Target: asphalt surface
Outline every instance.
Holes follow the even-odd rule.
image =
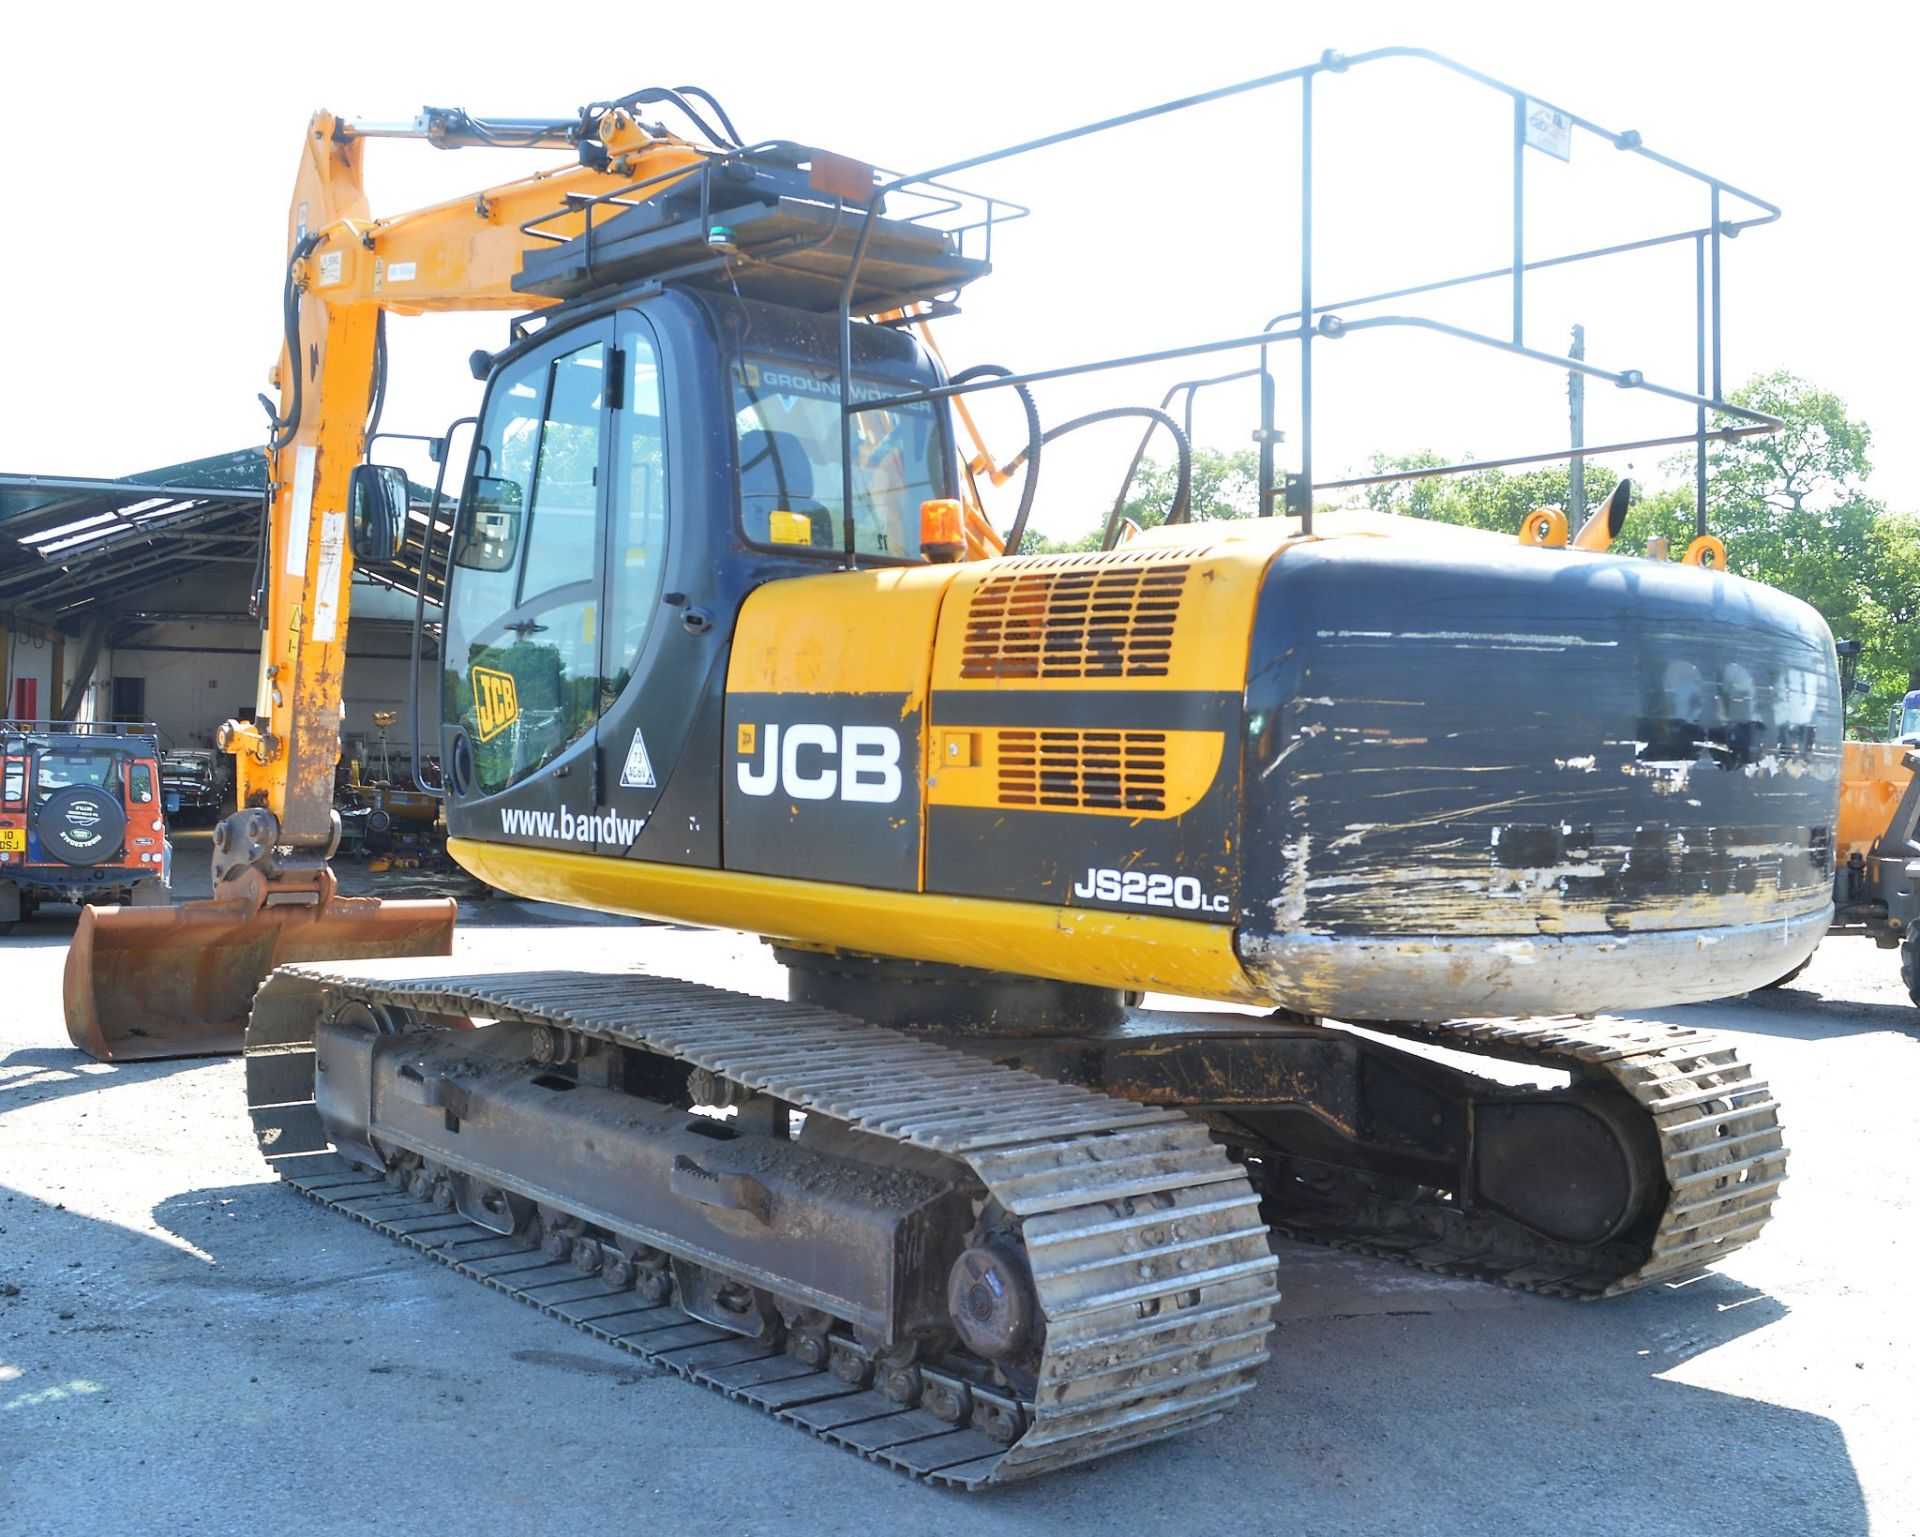
[[[61,1021],[58,985],[73,915],[51,908],[0,949],[0,1534],[293,1533],[501,1534],[646,1530],[755,1534],[1234,1533],[1919,1533],[1915,1110],[1920,1101],[1920,1013],[1907,1004],[1892,956],[1856,939],[1830,942],[1794,988],[1665,1016],[1734,1035],[1785,1104],[1792,1175],[1769,1232],[1708,1277],[1592,1305],[1547,1300],[1282,1242],[1280,1327],[1258,1388],[1212,1429],[1036,1483],[966,1495],[935,1491],[641,1364],[276,1186],[252,1148],[236,1059],[101,1066],[69,1047]],[[784,977],[756,941],[499,902],[474,904],[457,939],[460,953],[647,969],[780,996]]]

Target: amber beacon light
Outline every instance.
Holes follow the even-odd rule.
[[[958,500],[942,498],[924,501],[920,506],[922,552],[930,562],[949,563],[959,560],[965,549],[961,504]]]

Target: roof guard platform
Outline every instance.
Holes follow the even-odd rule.
[[[953,293],[991,271],[989,259],[963,254],[964,229],[938,227],[935,216],[959,210],[966,195],[935,196],[905,217],[881,217],[873,167],[781,140],[715,156],[690,173],[683,168],[578,206],[587,216],[584,233],[526,253],[514,290],[564,301],[653,279],[714,288],[818,313],[837,313],[851,283],[853,313],[875,315]],[[660,179],[674,184],[646,196]],[[539,236],[541,220],[527,226]]]
[[[1235,353],[1251,356],[1229,371],[1174,383],[1162,409],[1119,408],[1172,431],[1184,465],[1188,436],[1169,412],[1184,395],[1189,423],[1195,391],[1242,382],[1256,386],[1259,515],[1296,517],[1301,533],[1312,533],[1315,492],[1348,491],[1390,481],[1689,444],[1695,449],[1695,533],[1707,533],[1708,445],[1780,429],[1781,419],[1731,400],[1723,383],[1724,248],[1742,232],[1778,220],[1778,206],[1724,179],[1651,149],[1637,131],[1614,129],[1423,47],[1384,47],[1350,55],[1329,49],[1314,62],[1144,107],[876,183],[867,222],[877,232],[881,201],[920,194],[1025,155],[1257,93],[1291,90],[1298,123],[1298,286],[1262,324],[1248,321],[1238,333],[1177,346],[976,377],[887,396],[853,398],[850,330],[867,312],[857,294],[871,243],[858,242],[837,318],[841,329],[842,500],[853,500],[852,417],[920,403],[1030,387],[1043,382]],[[1489,189],[1505,181],[1511,209],[1507,263],[1334,298],[1315,260],[1317,98],[1336,89],[1336,79],[1388,61],[1402,61],[1463,82],[1507,120],[1504,142],[1495,141]],[[1329,479],[1316,474],[1315,356],[1328,346],[1394,330],[1423,332],[1551,372],[1556,391],[1567,372],[1676,407],[1670,427],[1637,430],[1623,439],[1536,451],[1525,449],[1443,465]],[[1589,273],[1619,258],[1664,247],[1692,249],[1693,377],[1661,380],[1639,367],[1610,366],[1529,344],[1527,298],[1541,273],[1585,264]],[[1575,140],[1591,141],[1662,172],[1666,187],[1695,197],[1695,215],[1638,238],[1542,255],[1529,241],[1527,160],[1535,154],[1569,164]],[[1476,329],[1419,309],[1438,294],[1506,288],[1505,325]],[[1295,352],[1298,402],[1283,433],[1278,414],[1276,353],[1285,346]],[[1124,506],[1148,440],[1145,436],[1108,515],[1101,548],[1114,548],[1122,531]],[[843,553],[848,567],[860,563],[850,524]],[[1191,512],[1178,495],[1168,522],[1186,522]],[[1018,551],[1025,518],[1015,518],[1007,553]],[[1284,440],[1297,468],[1280,465],[1275,448]],[[1678,356],[1685,338],[1674,333],[1663,343]],[[1024,454],[997,473],[1006,474],[1031,459]]]

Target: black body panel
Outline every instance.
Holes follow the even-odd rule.
[[[729,869],[911,892],[919,887],[922,709],[911,708],[906,694],[795,694],[741,693],[728,698],[724,797],[730,854]]]
[[[1830,634],[1813,609],[1766,587],[1701,569],[1461,538],[1345,539],[1290,550],[1270,568],[1257,612],[1245,734],[1246,871],[1239,916],[1249,931],[1344,936],[1597,933],[1760,923],[1818,909],[1830,896],[1839,771],[1837,672]]]

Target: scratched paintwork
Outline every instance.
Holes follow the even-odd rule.
[[[1477,544],[1457,557],[1355,540],[1336,552],[1301,548],[1275,564],[1261,603],[1253,655],[1270,659],[1249,683],[1245,773],[1250,788],[1241,919],[1255,933],[1362,937],[1611,934],[1747,925],[1816,912],[1829,900],[1839,776],[1837,682],[1829,633],[1811,608],[1742,579],[1676,567]]]

